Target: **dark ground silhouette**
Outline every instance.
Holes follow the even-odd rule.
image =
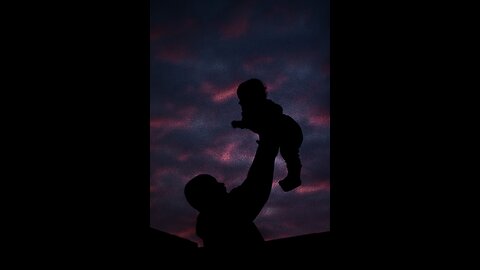
[[[160,231],[151,228],[150,231],[150,257],[153,262],[159,263],[172,260],[182,264],[209,265],[213,262],[221,262],[225,261],[236,262],[259,262],[267,264],[282,265],[308,265],[313,262],[313,266],[323,265],[330,262],[333,254],[333,241],[331,232],[315,233],[266,241],[261,249],[259,249],[254,253],[239,249],[235,250],[235,253],[217,253],[211,254],[203,247],[197,247],[197,244],[186,239],[179,237]],[[176,259],[181,257],[181,261]]]

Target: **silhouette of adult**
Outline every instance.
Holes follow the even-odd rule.
[[[271,191],[274,169],[274,161],[279,149],[279,143],[272,137],[260,136],[255,156],[246,178],[241,185],[227,193],[224,184],[217,181],[213,176],[206,174],[197,175],[187,183],[184,190],[186,198],[190,205],[199,211],[196,227],[196,233],[203,241],[203,246],[208,250],[225,251],[235,249],[251,250],[262,247],[264,240],[261,234],[253,222],[267,201]]]

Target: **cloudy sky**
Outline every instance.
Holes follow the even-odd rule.
[[[228,191],[240,184],[245,178],[255,152],[257,135],[248,130],[233,129],[229,123],[242,117],[236,94],[238,84],[250,78],[259,78],[266,84],[269,98],[282,106],[285,113],[296,119],[303,129],[304,140],[300,153],[303,164],[302,176],[303,186],[285,194],[277,184],[286,174],[285,163],[279,155],[276,160],[273,189],[269,200],[255,222],[266,240],[330,230],[330,50],[330,20],[329,1],[314,0],[276,1],[225,1],[162,0],[151,1],[150,18],[150,223],[154,228],[192,240],[201,245],[201,241],[195,234],[196,211],[188,205],[183,194],[184,184],[197,174],[208,173],[225,183]]]

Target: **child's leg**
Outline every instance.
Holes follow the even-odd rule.
[[[287,167],[288,170],[293,169],[301,168],[302,166],[301,161],[299,155],[299,148],[294,148],[285,146],[280,148],[280,152],[283,159],[285,160]]]
[[[288,116],[285,116],[282,122],[282,126],[280,147],[280,152],[287,165],[288,175],[284,179],[279,182],[280,185],[284,191],[288,191],[292,190],[301,185],[300,175],[302,166],[299,155],[299,150],[301,145],[303,141],[303,136],[302,131],[300,127],[293,119]]]
[[[282,180],[278,183],[285,192],[292,190],[301,185],[301,181],[300,177],[302,165],[299,156],[299,149],[297,148],[285,147],[281,147],[280,150],[282,156],[286,163],[287,168],[288,172],[287,176]]]
[[[302,130],[298,124],[289,116],[285,116],[282,120],[281,126],[279,130],[280,138],[280,153],[285,161],[287,165],[288,175],[284,179],[279,182],[280,187],[285,191],[289,191],[294,189],[301,185],[300,174],[302,166],[300,159],[299,149],[303,141],[303,137]]]
[[[299,154],[299,149],[303,139],[302,135],[295,138],[290,137],[288,143],[285,142],[281,144],[280,151],[282,158],[285,160],[288,172],[287,176],[282,180],[279,183],[282,189],[286,192],[292,190],[301,185],[301,178],[300,180],[301,170],[302,166]]]

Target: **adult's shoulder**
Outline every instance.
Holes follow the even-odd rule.
[[[228,196],[230,201],[233,200],[234,200],[243,193],[242,191],[243,189],[241,185],[239,186],[238,186],[232,189],[228,194],[229,194]]]
[[[241,184],[241,185],[234,188],[229,192],[228,199],[228,207],[232,207],[233,209],[240,210],[236,208],[241,208],[245,207],[245,202],[248,201],[248,197],[251,196],[251,190],[245,183],[245,182]]]

